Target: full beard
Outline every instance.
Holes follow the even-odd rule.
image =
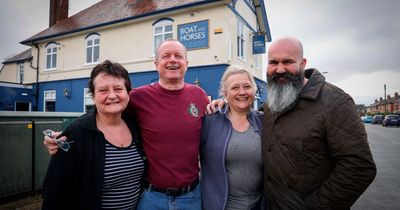
[[[301,92],[303,87],[304,77],[304,72],[300,69],[297,74],[293,75],[287,72],[281,74],[277,73],[272,75],[267,78],[268,84],[268,95],[267,104],[269,108],[272,112],[282,112],[295,102]],[[281,84],[278,82],[281,77],[287,78],[287,83]]]

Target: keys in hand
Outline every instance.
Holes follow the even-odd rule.
[[[56,143],[58,147],[67,152],[69,150],[70,146],[70,145],[67,141],[63,141],[59,139],[56,138],[55,140],[55,144]],[[47,129],[43,131],[43,134],[50,137],[53,137],[53,133],[55,132],[50,129]]]

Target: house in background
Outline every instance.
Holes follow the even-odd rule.
[[[249,69],[256,79],[258,89],[255,109],[266,99],[266,83],[263,77],[265,66],[265,42],[271,41],[270,30],[268,24],[265,7],[263,0],[181,0],[177,1],[161,0],[103,0],[68,18],[68,0],[50,0],[50,27],[43,31],[21,42],[30,47],[29,51],[31,56],[26,60],[15,61],[7,60],[0,74],[0,80],[15,85],[20,85],[26,92],[32,110],[66,112],[85,112],[93,107],[93,102],[86,86],[91,71],[95,65],[107,59],[120,63],[128,70],[134,87],[136,87],[158,81],[158,75],[153,64],[156,48],[164,39],[173,38],[180,40],[188,50],[189,67],[185,77],[186,82],[201,86],[212,99],[218,98],[219,81],[227,66],[237,64]],[[17,99],[9,99],[4,104],[11,104],[15,108]],[[0,98],[4,97],[4,91],[0,91]],[[23,72],[18,67],[23,63]]]
[[[33,90],[32,83],[37,77],[36,70],[32,68],[31,62],[32,60],[31,49],[27,49],[19,54],[5,60],[2,67],[0,71],[0,110],[17,111],[31,111],[32,109],[31,105],[32,105]]]
[[[376,98],[375,102],[367,107],[367,112],[373,114],[391,113],[398,114],[400,113],[400,98],[398,92],[395,92],[393,97],[391,97],[389,93],[389,96],[388,94],[385,101],[381,96],[379,100],[377,99]]]

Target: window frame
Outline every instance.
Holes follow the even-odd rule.
[[[24,63],[17,63],[17,75],[16,82],[20,84],[23,84],[24,80],[24,73],[25,67]]]
[[[45,53],[46,53],[45,71],[54,70],[58,69],[57,68],[57,57],[58,53],[57,44],[53,42],[47,44],[45,49],[46,49]],[[48,65],[49,63],[50,65],[50,66]],[[49,61],[50,58],[50,63]],[[50,53],[49,51],[50,49]]]
[[[244,22],[238,18],[237,25],[237,39],[236,37],[237,43],[237,54],[236,54],[238,58],[244,61],[246,61],[246,26]]]
[[[157,54],[156,53],[156,50],[159,44],[163,42],[165,40],[171,38],[173,38],[174,34],[174,30],[173,21],[172,19],[163,19],[156,21],[153,25],[153,55]],[[162,36],[161,41],[158,43],[157,44],[156,37],[161,36]],[[166,31],[166,27],[168,26],[172,26],[171,27],[170,31]],[[160,28],[161,26],[161,32],[157,33],[156,29]],[[170,38],[169,36],[170,34]]]
[[[96,64],[100,63],[100,35],[97,33],[92,33],[85,37],[85,64],[87,65]],[[89,47],[91,50],[90,60],[88,63],[88,51]],[[95,60],[95,51],[97,48],[97,60]],[[91,42],[90,47],[88,43],[90,40]],[[95,43],[96,40],[98,40],[98,43]]]
[[[90,93],[90,89],[88,88],[84,88],[83,101],[83,112],[86,113],[87,113],[88,109],[87,111],[87,105],[91,105],[95,106],[93,98],[92,93]],[[88,102],[92,102],[91,103],[87,103],[87,100],[88,98],[89,100]]]
[[[43,112],[49,112],[47,111],[46,110],[46,102],[54,102],[55,105],[56,99],[56,90],[47,90],[43,92]]]

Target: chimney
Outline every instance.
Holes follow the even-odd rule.
[[[399,97],[398,92],[395,92],[394,97],[396,99],[400,98]]]
[[[381,96],[379,100],[381,103],[383,100]]]
[[[49,23],[49,27],[50,27],[63,20],[68,18],[68,8],[69,0],[50,0],[50,8]]]
[[[390,95],[391,94],[387,95],[387,101],[391,99]]]

